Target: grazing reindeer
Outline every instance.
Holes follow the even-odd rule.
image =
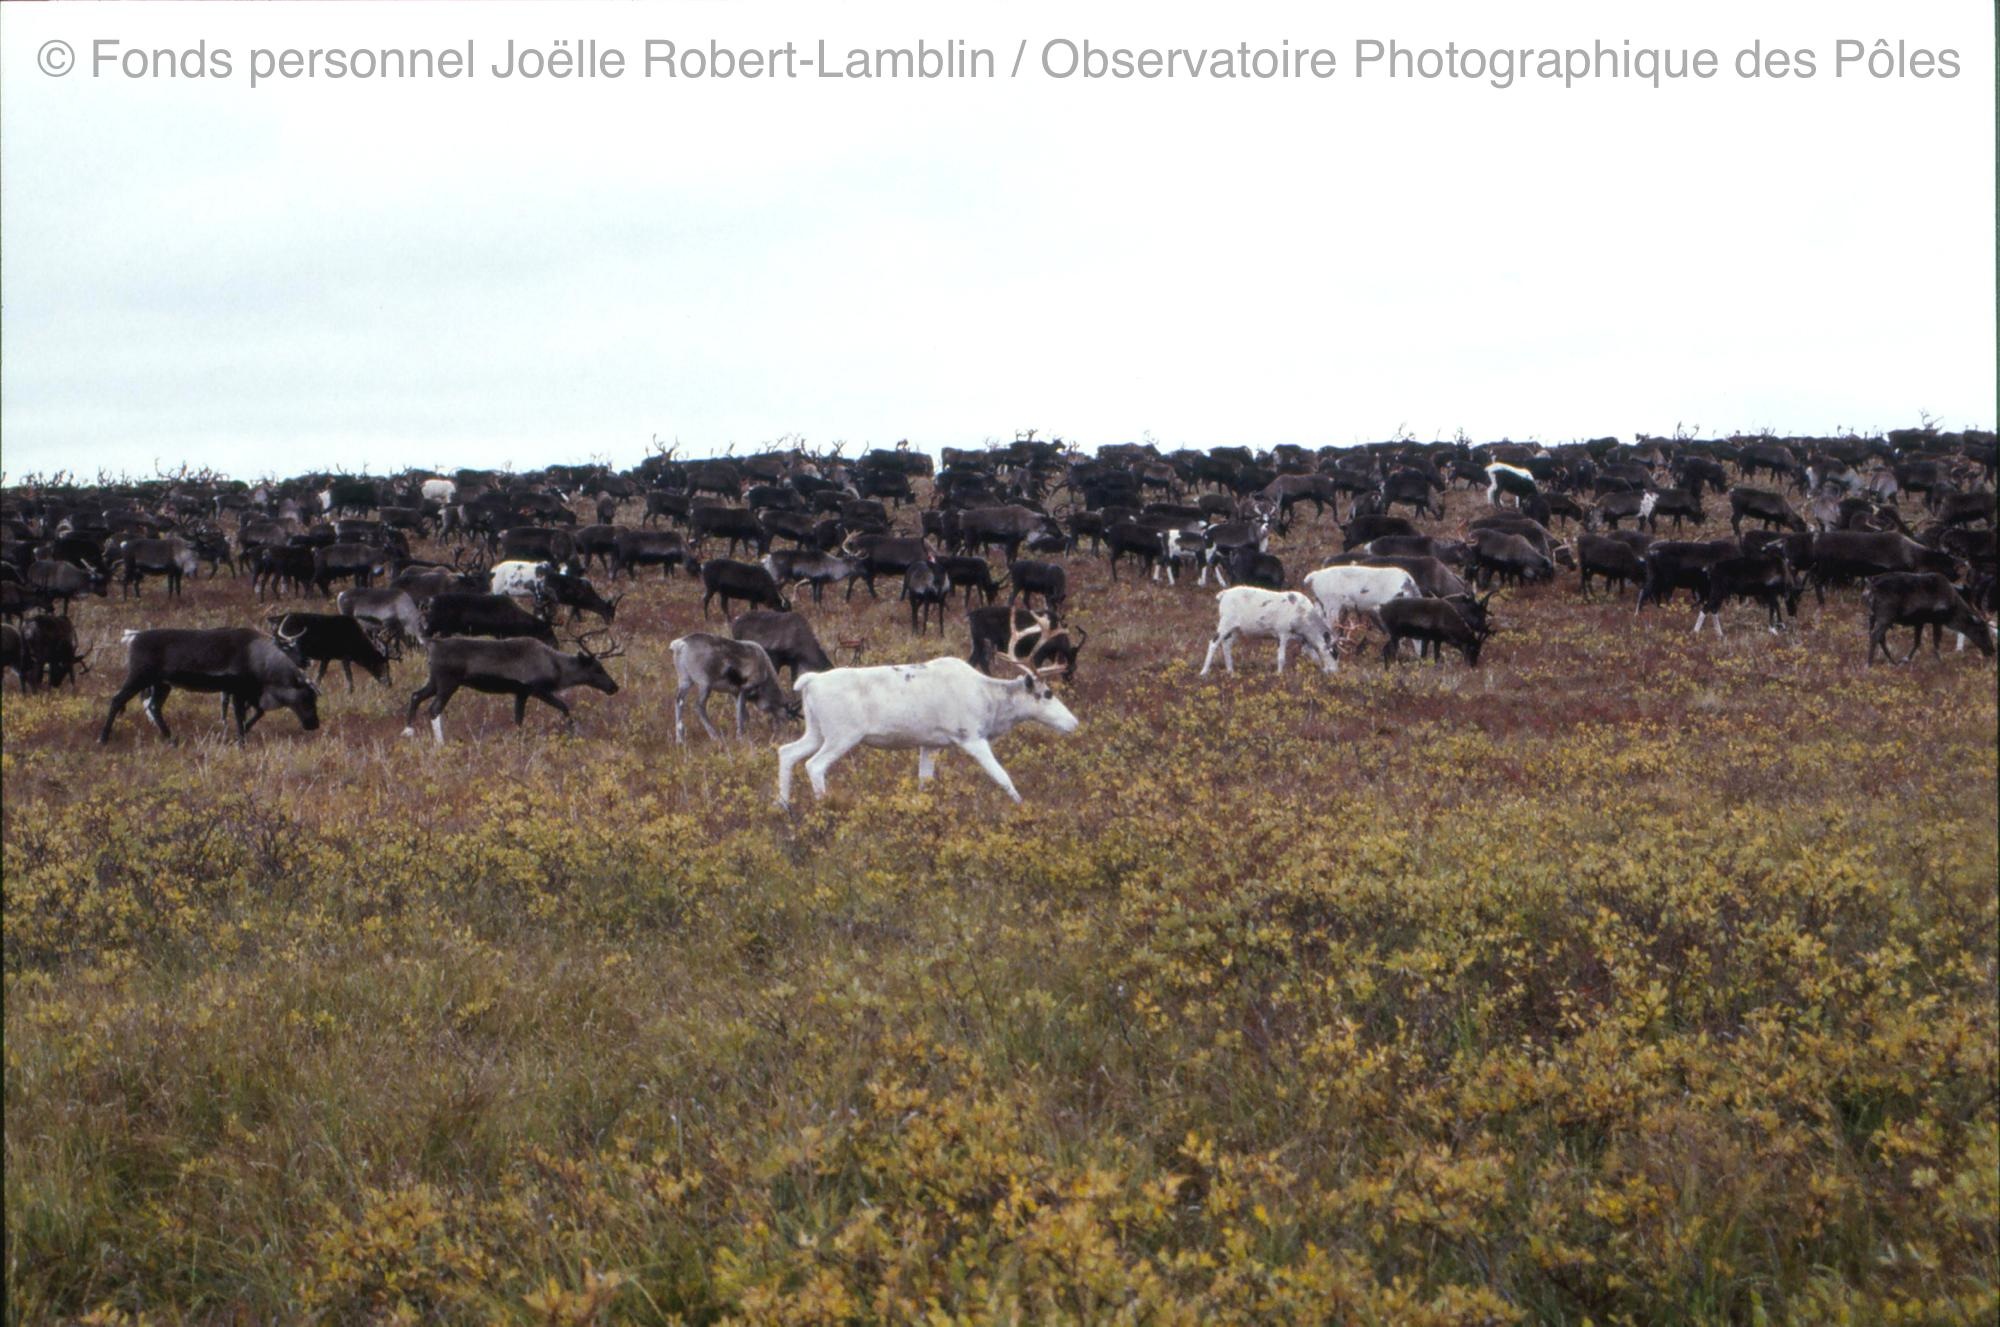
[[[109,573],[67,561],[37,560],[27,567],[25,578],[28,584],[58,602],[63,616],[68,617],[72,599],[87,593],[102,597],[108,596]]]
[[[88,659],[95,647],[94,642],[79,651],[74,627],[69,619],[39,614],[27,620],[18,631],[26,671],[21,674],[24,685],[30,680],[57,690],[67,682],[74,684],[81,673],[89,671]]]
[[[1382,605],[1398,598],[1421,598],[1422,592],[1409,572],[1396,567],[1334,566],[1314,572],[1304,578],[1305,587],[1319,605],[1328,622],[1338,624],[1350,616],[1380,624],[1379,610]]]
[[[266,710],[281,706],[293,710],[307,732],[318,728],[317,689],[284,647],[294,644],[294,638],[280,636],[277,642],[247,627],[207,629],[155,629],[127,632],[127,677],[112,698],[99,738],[100,744],[108,742],[116,718],[130,699],[144,691],[146,713],[165,740],[174,740],[163,716],[163,704],[174,687],[205,693],[220,693],[234,711],[237,741],[241,742]]]
[[[1495,630],[1486,609],[1492,593],[1477,599],[1467,597],[1448,599],[1400,599],[1384,604],[1379,612],[1389,633],[1382,656],[1385,669],[1393,663],[1404,640],[1414,640],[1420,643],[1419,656],[1439,657],[1442,644],[1458,649],[1468,666],[1476,666],[1482,646]]]
[[[1058,666],[1065,681],[1073,680],[1077,657],[1087,640],[1088,632],[1081,628],[1051,627],[1052,617],[1007,605],[993,605],[970,610],[966,616],[973,646],[969,662],[981,671],[990,671],[998,651],[1008,647],[1018,652],[1013,656],[1039,671],[1052,664]]]
[[[753,642],[763,647],[775,668],[781,671],[789,669],[794,687],[801,673],[830,670],[834,665],[818,641],[809,623],[799,613],[756,610],[739,615],[731,624],[731,635],[738,641]]]
[[[318,661],[319,667],[316,683],[323,682],[331,662],[341,662],[350,694],[353,690],[353,666],[358,663],[375,680],[385,685],[390,681],[389,665],[392,655],[385,635],[354,617],[341,614],[296,612],[274,615],[268,619],[277,635],[291,647],[287,651],[303,665]]]
[[[1880,574],[1867,582],[1863,597],[1868,610],[1869,651],[1868,664],[1873,666],[1877,650],[1893,664],[1895,660],[1887,645],[1888,634],[1895,625],[1913,627],[1912,647],[1902,663],[1911,663],[1920,647],[1925,626],[1932,628],[1934,653],[1938,653],[1943,628],[1950,627],[1960,636],[1959,648],[1970,638],[1985,655],[1995,654],[1995,626],[1967,603],[1947,577],[1934,572]]]
[[[684,712],[689,691],[695,692],[694,711],[711,740],[722,740],[705,710],[710,693],[716,689],[735,696],[736,737],[744,736],[747,707],[754,703],[770,717],[773,725],[797,708],[786,703],[773,661],[761,645],[754,642],[733,640],[707,633],[695,633],[675,639],[670,645],[678,680],[674,708],[676,743],[685,743]]]
[[[1295,591],[1280,592],[1240,585],[1218,592],[1218,626],[1208,648],[1201,671],[1206,676],[1219,649],[1227,670],[1233,674],[1233,644],[1237,638],[1275,637],[1278,644],[1277,671],[1282,674],[1289,645],[1296,640],[1306,652],[1319,660],[1325,672],[1337,671],[1334,635],[1326,616],[1312,598]]]

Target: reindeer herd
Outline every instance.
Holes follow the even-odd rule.
[[[563,693],[582,687],[613,695],[617,609],[642,576],[695,578],[703,619],[718,609],[730,633],[692,632],[673,641],[675,739],[685,741],[687,706],[712,740],[711,695],[733,698],[739,738],[753,707],[773,725],[803,719],[804,736],[779,748],[778,801],[787,804],[797,763],[822,794],[830,766],[855,746],[916,748],[923,781],[943,748],[961,749],[1018,801],[989,743],[1022,721],[1071,732],[1078,722],[1053,688],[1075,678],[1088,631],[1070,619],[1078,560],[1101,557],[1113,585],[1123,561],[1153,584],[1220,587],[1202,674],[1247,639],[1275,640],[1280,673],[1293,646],[1329,673],[1379,631],[1383,667],[1452,650],[1470,668],[1495,632],[1494,595],[1574,571],[1580,600],[1632,589],[1635,613],[1691,592],[1697,633],[1739,600],[1761,607],[1768,630],[1784,631],[1804,595],[1858,585],[1871,665],[1896,626],[1914,629],[1908,664],[1928,630],[1994,654],[1995,437],[1922,428],[1871,438],[1600,439],[1561,446],[1396,442],[1347,448],[1076,449],[1037,439],[932,458],[902,446],[848,459],[801,449],[685,462],[666,451],[621,474],[600,466],[556,466],[530,476],[474,471],[396,477],[316,476],[253,485],[185,472],[138,483],[35,482],[0,493],[0,645],[23,693],[75,683],[99,644],[80,644],[71,618],[93,597],[140,597],[156,577],[169,604],[203,571],[246,579],[245,601],[319,600],[333,612],[266,604],[266,627],[162,627],[123,633],[127,669],[98,733],[103,742],[133,697],[165,738],[164,702],[175,688],[218,696],[241,741],[266,711],[290,708],[307,731],[317,728],[319,686],[334,663],[384,681],[405,651],[422,650],[428,676],[407,703],[405,734],[423,710],[439,743],[447,704],[460,689],[513,697],[516,725],[532,699],[570,719]],[[962,608],[972,656],[876,666],[836,666],[792,595],[878,596],[896,584],[918,642]],[[1343,551],[1302,575],[1285,563],[1300,527],[1336,526]],[[1447,531],[1444,495],[1461,483],[1483,496],[1483,514]],[[1713,496],[1726,502],[1730,535],[1701,538]]]

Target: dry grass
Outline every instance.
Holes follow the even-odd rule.
[[[1090,629],[1070,739],[1023,731],[998,746],[1029,804],[1017,812],[961,757],[920,795],[909,755],[857,752],[834,770],[831,801],[787,819],[771,809],[772,747],[672,743],[670,637],[701,626],[687,580],[645,580],[621,612],[620,695],[579,694],[573,739],[536,713],[519,734],[503,701],[462,695],[447,715],[448,748],[397,738],[414,675],[329,693],[317,736],[274,714],[241,751],[221,741],[211,697],[171,702],[185,746],[164,750],[133,706],[106,751],[92,744],[115,668],[68,697],[4,698],[7,1319],[183,1320],[1492,1322],[1991,1321],[1996,1308],[1995,694],[1993,666],[1972,654],[1871,671],[1851,592],[1774,641],[1737,608],[1727,642],[1689,636],[1690,610],[1581,603],[1573,579],[1496,601],[1505,627],[1478,669],[1363,666],[1271,676],[1269,644],[1239,649],[1239,676],[1194,677],[1214,611],[1207,591],[1108,581],[1089,559],[1072,563],[1074,612]],[[90,601],[85,635],[152,623],[262,621],[243,587],[202,581],[184,607]],[[816,613],[820,638],[867,637],[874,661],[923,657],[897,604]],[[1330,524],[1278,548],[1296,576],[1329,546]],[[1450,524],[1482,508],[1454,494]]]

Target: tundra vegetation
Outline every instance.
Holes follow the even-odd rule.
[[[773,810],[774,744],[675,742],[673,638],[703,629],[700,584],[679,576],[620,582],[618,690],[516,730],[506,697],[460,696],[451,745],[398,738],[423,655],[406,651],[390,688],[328,689],[313,733],[284,717],[238,745],[209,705],[186,705],[176,748],[136,723],[95,744],[121,655],[55,690],[4,693],[5,1248],[8,1322],[347,1322],[1990,1323],[2000,1311],[2000,1068],[1996,1068],[1996,719],[1993,663],[1973,649],[1871,670],[1860,587],[1841,584],[1769,635],[1761,606],[1732,603],[1727,638],[1691,634],[1685,597],[1635,616],[1630,593],[1583,598],[1574,569],[1500,590],[1477,668],[1459,662],[1196,675],[1217,620],[1215,592],[1069,555],[1065,615],[1090,633],[1061,698],[1082,722],[1068,737],[1023,725],[999,751],[1027,801],[1016,809],[965,756],[947,752],[924,791],[907,752],[855,750],[824,800]],[[794,603],[843,665],[967,654],[964,614],[920,644],[893,592]],[[79,600],[83,634],[262,623],[249,582],[188,574],[180,595]],[[1274,548],[1300,574],[1340,552],[1341,532],[1306,501]],[[1411,489],[1448,536],[1489,511],[1485,486]],[[1715,503],[1695,540],[1728,531]]]

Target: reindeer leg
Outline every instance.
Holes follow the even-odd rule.
[[[711,740],[717,742],[722,741],[722,735],[709,718],[706,707],[711,693],[711,687],[706,682],[697,682],[694,703],[694,712]]]
[[[427,680],[424,686],[412,695],[406,715],[406,724],[402,736],[414,736],[414,719],[419,705],[434,695],[436,691],[435,682]]]
[[[165,740],[171,743],[174,739],[163,717],[163,704],[172,690],[168,684],[160,683],[153,686],[148,694],[145,705],[147,715]]]
[[[437,689],[429,705],[429,713],[435,744],[443,745],[442,713],[457,688],[456,683],[448,682]]]
[[[821,746],[821,738],[809,714],[805,731],[799,740],[783,745],[779,751],[779,768],[776,801],[781,808],[788,807],[793,769],[799,761],[812,755]]]
[[[564,717],[566,731],[574,731],[575,723],[570,707],[552,692],[538,691],[531,694],[537,699],[557,710]]]
[[[1223,637],[1218,635],[1212,639],[1205,656],[1200,675],[1208,675],[1216,653],[1222,643]]]
[[[843,742],[827,741],[820,744],[816,753],[806,763],[807,773],[816,797],[824,797],[826,793],[826,778],[831,766],[839,759],[861,742],[857,734]],[[781,774],[785,768],[781,759]]]
[[[129,700],[146,688],[142,685],[122,687],[111,699],[107,716],[101,731],[99,739],[100,744],[107,744],[114,722]],[[25,674],[22,682],[25,689]]]
[[[974,759],[989,776],[1018,805],[1022,799],[1008,774],[995,757],[988,742],[984,739],[975,738],[959,743],[959,748]]]

